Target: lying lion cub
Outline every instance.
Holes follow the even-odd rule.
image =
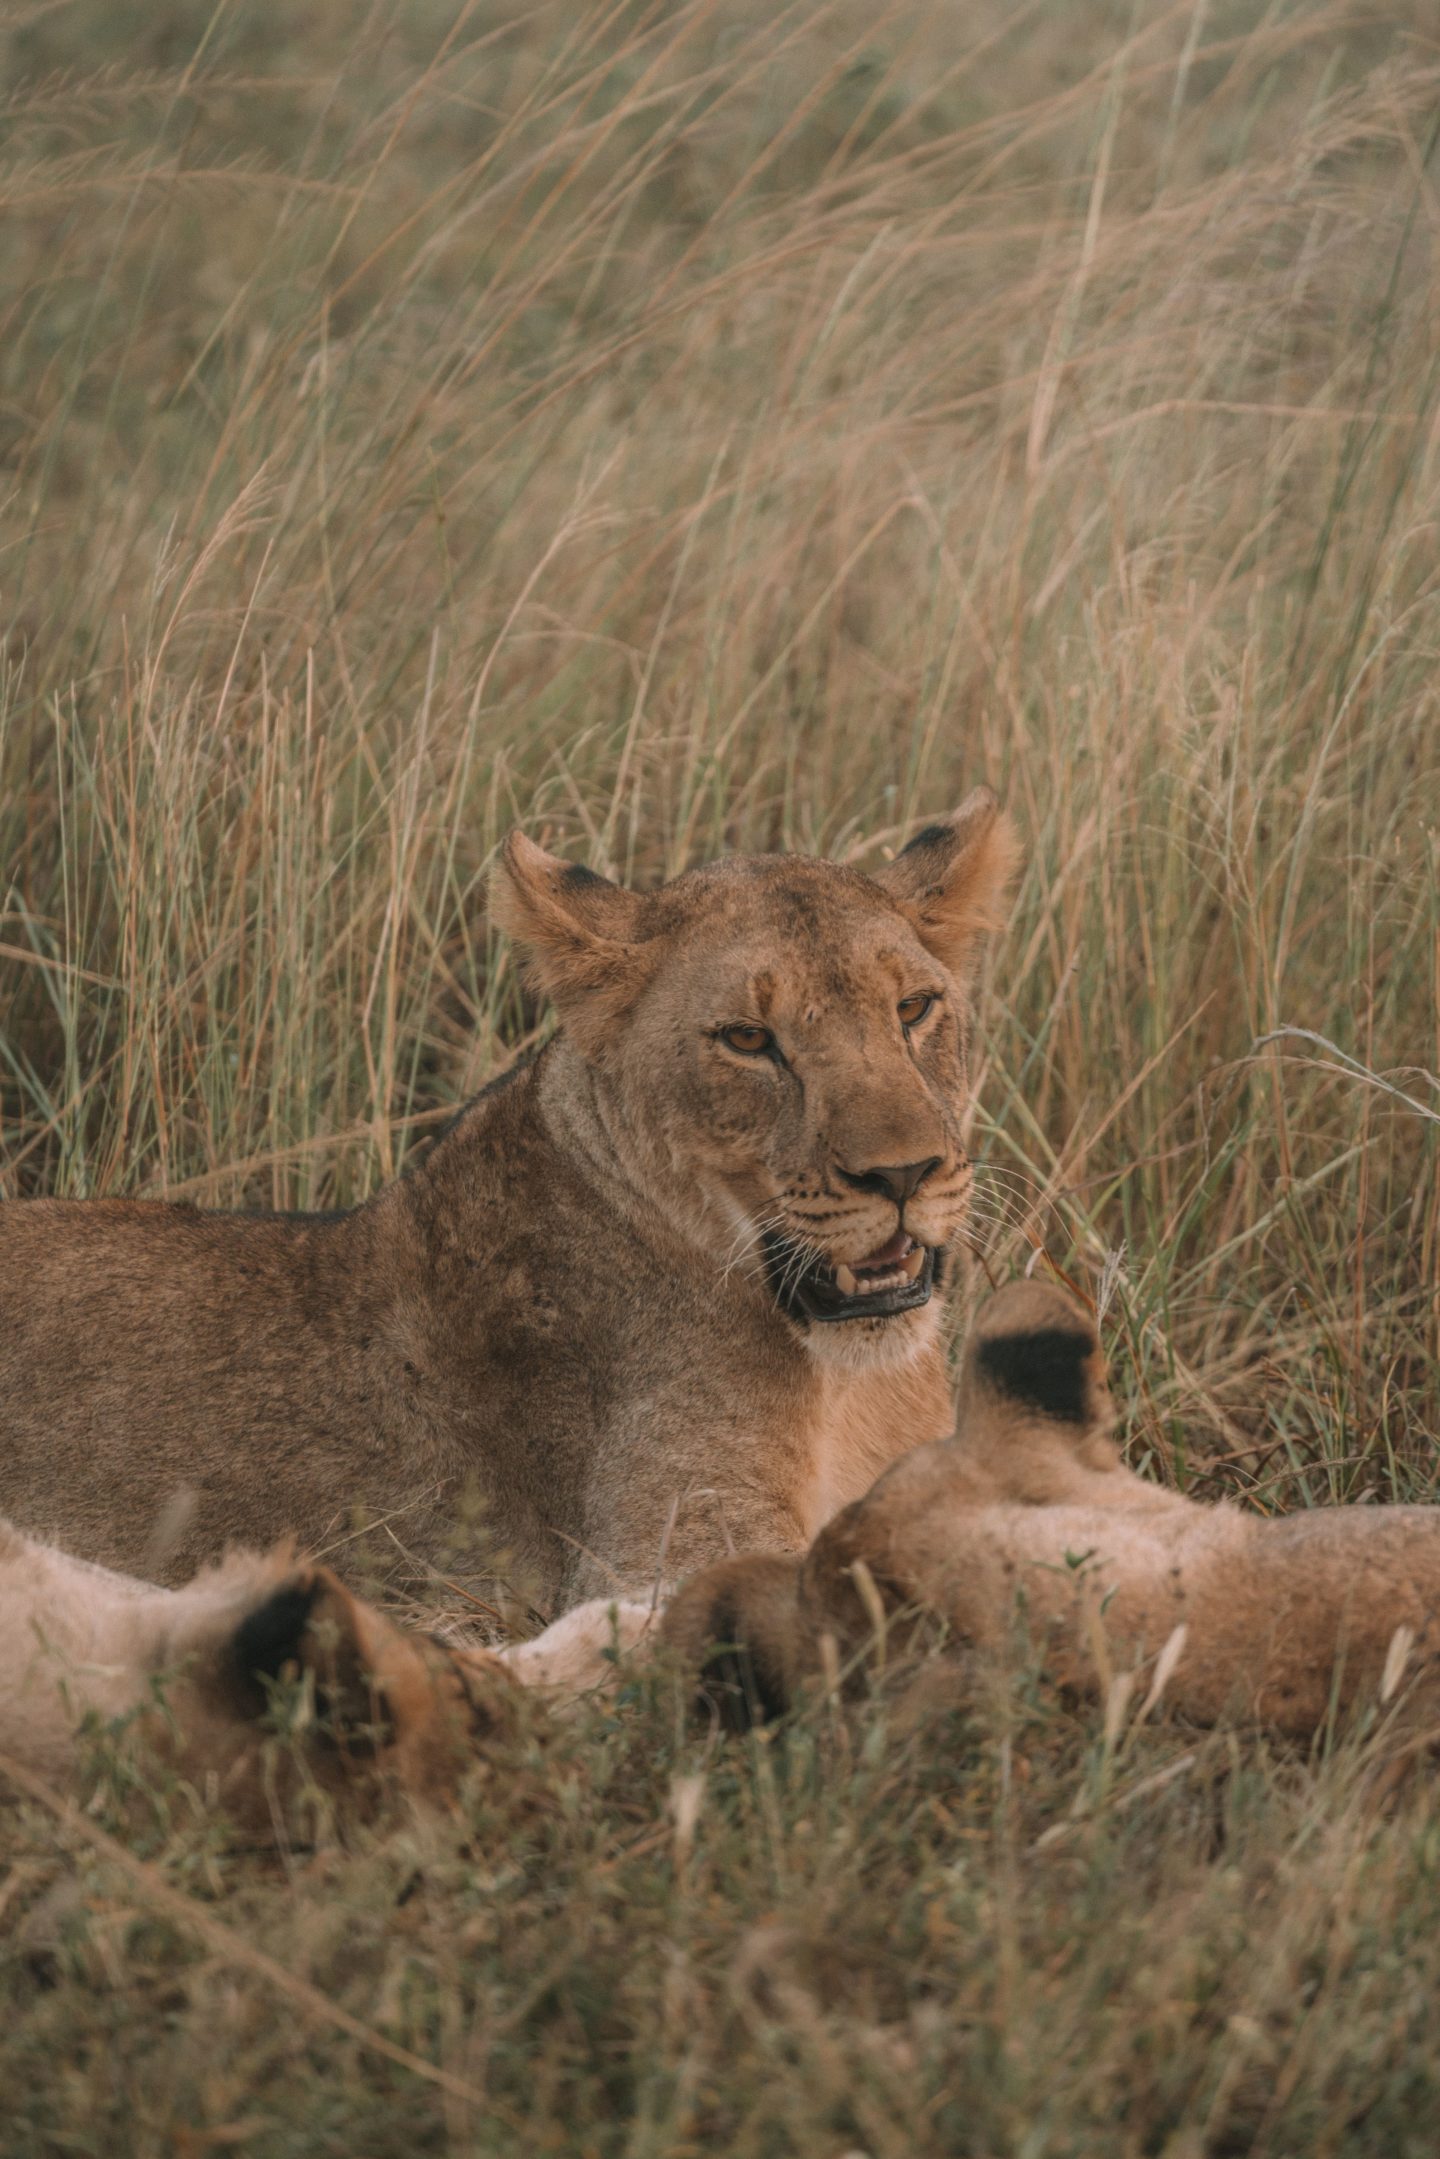
[[[0,1204],[0,1507],[25,1528],[102,1564],[180,1582],[232,1540],[263,1547],[287,1532],[318,1547],[357,1510],[391,1518],[422,1563],[441,1556],[468,1488],[477,1493],[518,1590],[549,1618],[591,1597],[650,1590],[732,1550],[796,1551],[900,1453],[951,1428],[940,1297],[968,1215],[971,1014],[984,942],[999,920],[1017,845],[993,797],[983,789],[874,872],[798,856],[741,857],[698,868],[649,893],[629,891],[513,835],[496,874],[495,907],[557,1008],[562,1027],[543,1051],[479,1095],[414,1170],[341,1216],[243,1215],[125,1199]]]
[[[80,1726],[91,1713],[104,1722],[137,1714],[147,1742],[185,1778],[216,1798],[242,1830],[264,1833],[286,1767],[264,1748],[268,1682],[289,1671],[313,1682],[318,1722],[305,1749],[308,1774],[321,1788],[351,1799],[373,1797],[383,1785],[432,1803],[448,1800],[481,1742],[503,1729],[516,1683],[501,1658],[402,1632],[350,1592],[325,1567],[299,1561],[291,1549],[233,1554],[180,1589],[159,1588],[88,1564],[24,1536],[0,1517],[0,1753],[52,1783],[68,1782],[81,1754]],[[165,1675],[164,1707],[156,1703],[155,1680]]]
[[[663,1636],[694,1666],[711,1665],[721,1706],[742,1716],[780,1713],[824,1666],[827,1635],[842,1665],[888,1632],[900,1637],[922,1616],[943,1621],[956,1646],[998,1651],[1021,1618],[1041,1643],[1053,1678],[1085,1692],[1097,1686],[1096,1627],[1112,1669],[1127,1669],[1172,1645],[1165,1699],[1199,1723],[1233,1717],[1307,1735],[1334,1709],[1392,1692],[1403,1673],[1412,1712],[1440,1713],[1440,1509],[1416,1506],[1333,1508],[1272,1520],[1224,1504],[1200,1505],[1125,1469],[1108,1437],[1114,1416],[1095,1328],[1071,1298],[1044,1284],[1012,1283],[984,1306],[966,1344],[954,1440],[919,1447],[822,1529],[804,1557],[753,1556],[715,1565],[683,1587],[664,1617]]]

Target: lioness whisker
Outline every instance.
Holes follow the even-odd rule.
[[[973,1174],[978,1178],[1002,1180],[1029,1190],[1041,1197],[1049,1196],[1049,1188],[1046,1182],[1028,1173],[1006,1166],[983,1162],[972,1164]]]
[[[1013,1225],[1033,1217],[1041,1211],[1032,1205],[1023,1204],[1011,1196],[997,1196],[987,1195],[984,1203],[970,1207],[968,1217],[971,1222],[987,1222]]]
[[[783,1299],[791,1293],[814,1256],[812,1249],[804,1241],[787,1235],[780,1240],[782,1249],[786,1254],[780,1277],[780,1293]]]
[[[768,1214],[743,1221],[737,1228],[720,1269],[722,1278],[727,1278],[742,1259],[754,1251],[766,1235],[778,1229],[784,1218],[784,1209],[777,1207]]]

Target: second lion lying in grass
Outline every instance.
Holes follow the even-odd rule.
[[[686,1661],[706,1672],[710,1695],[739,1720],[782,1713],[821,1673],[863,1664],[866,1651],[939,1621],[956,1651],[1001,1651],[1019,1620],[1042,1648],[1047,1671],[1061,1686],[1094,1693],[1101,1669],[1131,1669],[1164,1653],[1165,1699],[1200,1724],[1231,1718],[1302,1736],[1316,1731],[1331,1713],[1405,1689],[1408,1716],[1440,1719],[1440,1507],[1339,1507],[1268,1519],[1226,1503],[1205,1505],[1146,1481],[1124,1467],[1108,1435],[1115,1419],[1095,1328],[1077,1303],[1048,1285],[1024,1281],[1003,1289],[981,1310],[965,1349],[955,1439],[916,1448],[824,1527],[804,1557],[756,1556],[717,1563],[688,1582],[666,1610],[662,1634]]]
[[[347,1589],[330,1571],[281,1546],[266,1554],[234,1552],[178,1590],[156,1587],[73,1558],[14,1529],[0,1517],[0,1793],[10,1764],[64,1789],[86,1757],[86,1738],[135,1726],[158,1764],[221,1806],[242,1834],[265,1834],[303,1784],[362,1808],[392,1788],[431,1804],[450,1801],[466,1768],[510,1723],[516,1681],[495,1654],[455,1648],[400,1628]],[[286,1680],[300,1690],[290,1745],[276,1743],[280,1688]]]

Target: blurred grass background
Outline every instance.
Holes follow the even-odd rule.
[[[616,875],[652,880],[726,848],[797,847],[869,861],[984,778],[1017,812],[1030,857],[983,1028],[980,1243],[997,1278],[1035,1249],[1104,1295],[1138,1463],[1266,1507],[1434,1493],[1440,1408],[1440,722],[1439,39],[1422,0],[796,4],[207,3],[16,0],[0,32],[0,1194],[166,1192],[213,1204],[343,1205],[367,1193],[539,1023],[484,922],[484,868],[512,822]],[[1030,1886],[1003,1872],[980,1895],[1010,2006],[946,2030],[944,2068],[986,2031],[995,2090],[1051,2067],[1074,2101],[1051,2132],[981,2109],[943,2148],[1048,2152],[1113,2101],[1082,2097],[1083,2021],[1012,2045]],[[1221,2078],[1217,2141],[1189,2143],[1141,2079],[1129,2151],[1320,2150],[1295,2127],[1320,2084],[1308,2053],[1263,2103],[1221,2046],[1176,2039],[1196,2079]],[[1195,1950],[1161,1939],[1220,1834],[1204,1808],[1179,1815],[1166,1872],[1120,1841],[1031,1943],[1040,1969],[1139,1870],[1170,1919],[1109,1987],[1143,2015],[1145,1962]],[[543,2075],[525,2149],[698,2150],[694,2088],[636,2115],[632,2065],[615,2126],[567,2143]],[[789,2096],[725,2149],[843,2152],[803,2092],[819,2037],[789,2037],[766,2070]],[[768,1910],[809,1800],[778,1798],[765,1748],[750,1756],[776,1882],[730,1882],[740,1909]],[[1379,1908],[1393,1917],[1432,1877],[1434,1828],[1386,1852]],[[650,1941],[647,2007],[680,2047],[685,1991],[671,1939]],[[1266,2041],[1305,1991],[1258,2009],[1219,1949],[1194,1954]],[[1276,1852],[1344,1834],[1270,1787]],[[1394,2033],[1417,1973],[1375,1952]],[[934,1768],[917,1756],[900,1814],[910,1838]],[[1362,2036],[1325,2039],[1339,2077],[1363,2077]],[[335,2149],[370,2149],[334,2085]],[[965,1870],[944,1837],[907,1882]],[[571,2023],[535,1978],[542,2029]],[[1239,2105],[1261,2142],[1224,2141]]]

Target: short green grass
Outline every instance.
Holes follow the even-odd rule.
[[[640,880],[733,847],[792,846],[872,860],[983,777],[1015,808],[1030,852],[983,1026],[981,1246],[997,1279],[1036,1250],[1100,1297],[1137,1464],[1266,1509],[1433,1494],[1440,1466],[1440,845],[1439,45],[1420,0],[799,4],[513,4],[20,1],[0,31],[0,1196],[131,1191],[234,1204],[343,1205],[391,1174],[444,1112],[544,1023],[485,927],[483,873],[508,824]],[[1381,1804],[1362,1734],[1306,1758],[1164,1726],[1110,1738],[1023,1679],[958,1708],[890,1687],[862,1710],[742,1744],[687,1730],[662,1680],[481,1775],[459,1828],[395,1827],[274,1866],[237,1854],[175,1793],[114,1853],[34,1805],[7,1820],[0,1894],[0,2111],[9,2152],[986,2153],[1429,2153],[1440,2102],[1434,2019],[1440,1831],[1422,1782]],[[364,2029],[328,2023],[305,1980]]]

